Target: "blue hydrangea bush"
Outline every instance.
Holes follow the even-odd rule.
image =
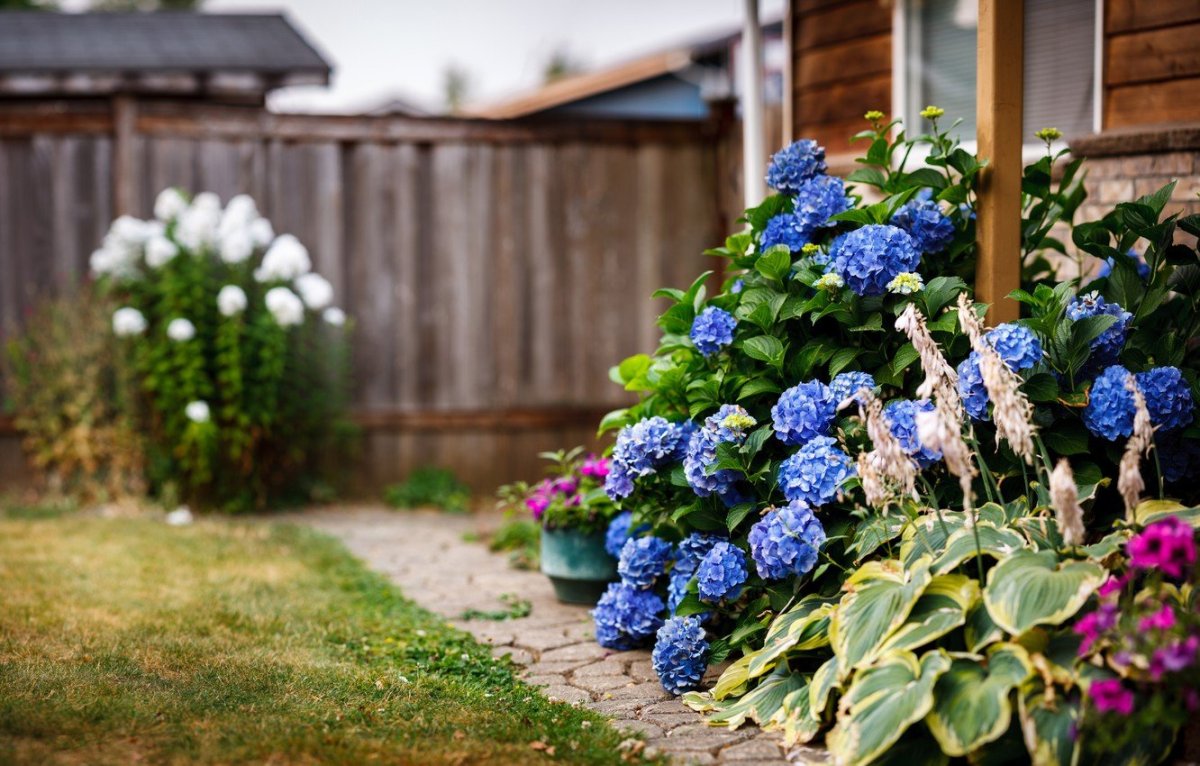
[[[1122,545],[1157,512],[1199,519],[1200,433],[1195,417],[1200,260],[1193,245],[1200,218],[1163,215],[1172,187],[1127,203],[1095,223],[1072,220],[1084,196],[1081,163],[1050,152],[1024,170],[1023,269],[1020,320],[987,328],[972,294],[976,260],[974,204],[980,162],[939,127],[940,110],[930,109],[933,132],[915,137],[871,112],[859,168],[842,180],[828,177],[823,148],[802,140],[773,156],[766,180],[776,193],[744,215],[745,228],[708,253],[720,264],[687,288],[658,291],[671,304],[658,320],[663,336],[657,351],[624,359],[611,373],[639,402],[607,415],[600,428],[617,432],[607,490],[623,512],[609,529],[609,550],[621,550],[622,578],[595,609],[597,641],[608,648],[651,647],[663,687],[721,724],[737,727],[747,720],[782,730],[790,743],[824,738],[839,762],[864,764],[906,753],[923,763],[963,757],[985,761],[989,749],[1046,763],[1075,763],[1089,683],[1106,669],[1085,669],[1069,648],[1072,621],[1121,558]],[[707,665],[732,663],[711,690],[698,692]],[[974,707],[978,686],[1008,705]]]

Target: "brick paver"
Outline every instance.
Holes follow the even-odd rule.
[[[679,763],[712,764],[746,764],[825,763],[824,752],[806,747],[785,754],[780,737],[748,725],[737,731],[705,726],[701,717],[665,692],[653,677],[648,650],[613,652],[595,644],[588,608],[558,603],[547,579],[539,573],[513,570],[503,556],[492,554],[481,544],[464,542],[463,534],[478,531],[479,518],[422,512],[399,512],[376,508],[311,511],[297,519],[337,537],[370,566],[390,577],[408,597],[468,632],[523,667],[524,678],[548,696],[575,704],[583,704],[612,718],[619,729],[643,734],[650,749],[670,754]],[[465,610],[501,610],[500,596],[511,592],[533,604],[529,617],[507,621],[461,620]]]

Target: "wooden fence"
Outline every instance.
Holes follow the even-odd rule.
[[[449,465],[480,489],[539,472],[536,451],[588,441],[602,413],[628,400],[607,378],[608,367],[629,354],[653,349],[657,336],[651,292],[662,285],[683,285],[711,264],[700,253],[719,240],[732,217],[719,190],[722,130],[719,123],[494,122],[275,115],[252,109],[117,100],[113,102],[0,105],[0,326],[6,334],[19,327],[39,298],[79,279],[110,220],[121,211],[148,217],[156,193],[167,186],[253,196],[279,232],[292,232],[308,245],[316,268],[334,283],[337,301],[355,319],[355,413],[365,432],[361,464],[352,470],[360,487],[373,490],[420,465]]]

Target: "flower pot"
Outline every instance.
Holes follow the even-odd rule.
[[[606,588],[607,584],[617,579],[616,562],[605,550],[605,534],[601,531],[587,534],[574,529],[544,529],[541,535],[541,570],[551,581],[558,599],[566,603],[594,605]]]

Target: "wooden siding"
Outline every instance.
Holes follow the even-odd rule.
[[[1195,42],[1200,35],[1200,3],[1195,0],[1106,0],[1104,32],[1105,64],[1104,128],[1109,129],[1200,121],[1200,54]]]
[[[788,20],[792,45],[792,137],[812,138],[824,145],[830,155],[846,154],[857,149],[850,144],[849,137],[866,126],[861,117],[869,108],[891,113],[892,4],[884,0],[792,0]]]
[[[725,234],[717,187],[719,134],[709,125],[661,123],[503,122],[268,115],[257,110],[178,104],[138,104],[123,175],[115,175],[112,113],[86,107],[0,105],[0,335],[16,331],[40,298],[84,278],[87,259],[113,218],[116,190],[128,195],[133,215],[149,216],[157,191],[170,185],[221,194],[251,193],[277,230],[299,236],[354,321],[354,409],[365,430],[363,453],[352,470],[363,489],[373,490],[420,465],[450,465],[480,490],[541,472],[536,452],[589,440],[603,411],[625,404],[629,396],[607,379],[607,369],[626,355],[653,349],[658,338],[651,292],[662,285],[684,286],[712,262],[700,254]]]

